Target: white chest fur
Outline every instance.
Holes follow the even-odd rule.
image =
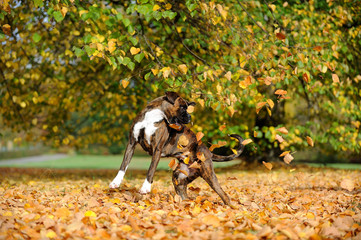
[[[144,129],[145,138],[150,145],[150,137],[154,134],[157,129],[154,124],[161,121],[165,116],[164,112],[159,109],[155,109],[146,113],[143,120],[139,122],[134,125],[133,134],[136,140],[138,140],[139,134],[142,129]]]

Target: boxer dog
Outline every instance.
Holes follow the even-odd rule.
[[[174,92],[166,92],[165,96],[157,98],[150,102],[137,116],[132,124],[128,142],[123,160],[117,175],[110,184],[109,188],[118,188],[123,180],[126,171],[133,155],[136,144],[139,143],[145,151],[153,157],[145,180],[139,192],[145,194],[150,192],[155,171],[161,157],[174,157],[178,159],[179,163],[173,166],[173,172],[172,181],[177,194],[179,194],[183,200],[187,198],[187,185],[200,176],[207,182],[210,186],[221,198],[225,204],[230,205],[230,200],[228,196],[221,187],[215,174],[213,166],[213,161],[220,162],[232,160],[240,155],[245,147],[241,143],[244,140],[238,135],[234,134],[230,136],[239,140],[240,144],[236,153],[229,156],[222,156],[214,154],[200,141],[197,141],[196,135],[185,125],[191,122],[191,117],[187,111],[188,106],[195,105],[195,103],[186,101]]]

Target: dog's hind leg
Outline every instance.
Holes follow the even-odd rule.
[[[189,169],[184,163],[180,163],[180,167],[179,167],[173,171],[172,180],[176,193],[184,200],[188,198],[187,191],[187,185],[199,177],[199,173],[197,170],[193,169]],[[188,175],[188,176],[184,174],[185,171]],[[179,171],[179,169],[181,170],[183,171]]]
[[[221,198],[226,205],[230,205],[231,203],[229,198],[227,194],[224,192],[219,183],[213,168],[213,166],[212,162],[207,160],[208,161],[203,162],[201,166],[200,172],[201,176],[209,185]]]
[[[117,175],[110,184],[109,187],[113,189],[114,188],[118,188],[120,185],[124,177],[126,171],[128,167],[134,153],[135,145],[136,147],[136,142],[134,138],[130,137],[130,139],[127,145],[123,160],[120,167],[120,170],[119,170]]]

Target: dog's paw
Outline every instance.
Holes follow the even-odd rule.
[[[110,183],[109,187],[110,189],[114,189],[119,188],[120,184],[121,183],[114,182],[114,181]]]
[[[146,180],[145,180],[140,190],[141,195],[142,194],[146,194],[151,192],[151,183],[150,183]]]

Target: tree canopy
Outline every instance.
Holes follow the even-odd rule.
[[[282,155],[289,157],[284,161],[292,161],[292,151],[311,145],[326,153],[342,152],[342,156],[357,157],[361,148],[360,126],[361,122],[361,64],[361,5],[354,1],[258,1],[229,0],[223,1],[177,1],[155,0],[120,1],[81,1],[77,0],[53,1],[6,1],[1,1],[0,24],[0,111],[3,124],[15,131],[25,130],[29,139],[43,141],[57,146],[64,145],[83,147],[92,143],[113,144],[122,144],[126,141],[131,121],[147,102],[169,90],[180,92],[184,97],[197,103],[194,115],[194,132],[203,132],[214,144],[230,133],[240,133],[246,140],[249,155],[255,154],[259,158]]]

